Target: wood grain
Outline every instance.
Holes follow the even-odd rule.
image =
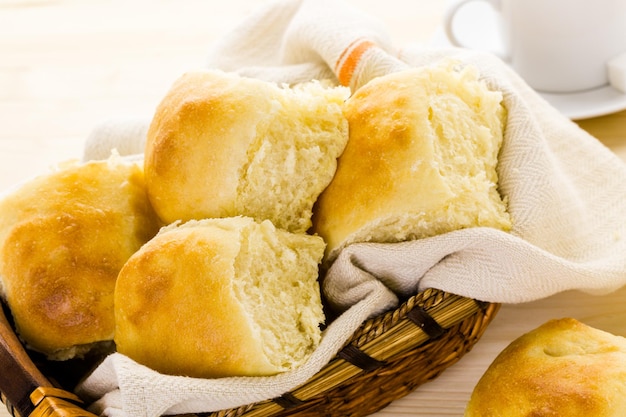
[[[13,330],[3,311],[0,308],[0,364],[2,364],[2,371],[0,374],[0,383],[3,388],[3,393],[5,396],[5,401],[16,409],[20,415],[27,416],[35,409],[29,398],[30,394],[37,388],[41,386],[47,387],[52,385],[39,371],[33,364],[20,343]]]

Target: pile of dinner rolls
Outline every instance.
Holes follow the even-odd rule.
[[[39,177],[6,194],[0,203],[0,272],[2,295],[15,319],[16,330],[27,346],[57,360],[84,354],[96,345],[114,343],[116,350],[162,373],[202,377],[275,374],[300,366],[319,344],[324,316],[318,279],[322,264],[329,263],[343,247],[355,242],[396,242],[430,236],[462,228],[482,226],[507,230],[512,226],[505,201],[498,192],[497,164],[506,116],[500,92],[489,90],[474,68],[447,63],[380,76],[351,95],[347,88],[314,81],[291,87],[212,70],[189,72],[176,81],[157,108],[148,131],[143,162],[118,157],[68,166]]]

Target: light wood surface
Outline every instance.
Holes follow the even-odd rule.
[[[261,2],[249,0],[231,0],[217,3],[200,0],[88,0],[0,0],[0,192],[61,160],[80,157],[84,140],[95,125],[112,117],[148,116],[173,80],[187,69],[202,66],[210,43],[238,23]],[[376,416],[461,416],[474,385],[495,356],[514,338],[552,318],[571,316],[596,327],[626,336],[626,288],[601,297],[570,291],[532,303],[504,306],[476,347],[457,364],[448,369],[441,376],[383,410]],[[439,28],[446,2],[442,0],[352,0],[353,4],[383,20],[398,46],[429,41]],[[626,161],[626,111],[578,123],[590,132]],[[0,417],[5,417],[9,414],[2,407]]]

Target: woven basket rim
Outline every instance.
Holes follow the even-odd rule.
[[[430,288],[411,296],[397,307],[365,321],[346,343],[336,357],[313,378],[303,385],[280,397],[233,409],[212,413],[200,413],[200,417],[231,417],[242,416],[251,417],[296,415],[300,416],[329,415],[368,415],[378,410],[381,406],[356,407],[349,413],[322,413],[312,410],[335,385],[343,383],[342,378],[353,379],[356,375],[370,373],[375,378],[376,373],[389,372],[384,365],[395,357],[401,357],[417,347],[440,341],[445,341],[448,329],[460,324],[466,319],[476,317],[475,326],[468,326],[458,333],[466,346],[456,346],[449,351],[441,351],[440,356],[446,360],[442,370],[450,366],[471,349],[478,340],[499,309],[499,304],[483,302]],[[389,395],[384,405],[407,394],[422,383],[437,376],[441,372],[436,372],[433,376],[429,376],[405,392]],[[361,403],[376,403],[363,389],[357,388]],[[415,369],[408,367],[403,372],[415,374]],[[338,402],[346,402],[346,398],[337,398]],[[367,387],[372,388],[370,381]],[[398,379],[402,376],[397,373]]]
[[[463,356],[476,343],[499,309],[500,304],[483,302],[431,288],[419,292],[405,300],[398,306],[365,321],[348,340],[338,354],[317,374],[303,385],[279,397],[232,409],[208,413],[197,413],[201,417],[239,417],[283,416],[344,415],[364,416],[370,414],[412,391],[425,382],[432,379]],[[395,393],[388,393],[384,399],[374,398],[359,387],[359,383],[371,390],[375,385],[370,381],[378,379],[380,374],[389,373],[389,369],[396,360],[410,361],[427,359],[432,368],[441,368]],[[359,392],[358,407],[346,414],[345,406],[335,414],[316,409],[323,404],[325,409],[333,409],[335,402],[346,404],[357,399],[333,398],[331,392],[340,391],[346,386],[352,386],[351,390]],[[430,352],[425,359],[423,353],[436,343],[444,345],[451,336],[460,339],[455,344],[439,349],[439,359]],[[416,372],[409,366],[404,366],[406,371],[398,370],[394,373],[398,385],[406,385],[403,374]],[[16,415],[16,410],[2,394],[2,399],[11,414]],[[363,377],[364,382],[353,382]]]

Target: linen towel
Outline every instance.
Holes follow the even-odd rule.
[[[358,243],[344,249],[326,273],[323,290],[333,306],[343,312],[323,333],[322,344],[301,368],[274,377],[199,379],[160,375],[117,353],[111,356],[77,388],[80,395],[97,400],[91,411],[116,416],[151,417],[170,413],[203,412],[230,408],[278,396],[301,384],[321,369],[364,320],[396,305],[399,297],[410,295],[424,288],[433,287],[484,301],[510,303],[531,301],[573,288],[596,294],[615,290],[626,283],[626,166],[617,156],[543,100],[502,61],[486,53],[456,49],[395,48],[380,23],[337,0],[285,0],[265,5],[216,43],[210,52],[207,66],[271,81],[289,84],[323,78],[357,89],[375,77],[414,66],[432,65],[451,58],[460,65],[474,65],[490,88],[502,91],[508,115],[503,146],[500,154],[498,172],[501,193],[507,198],[514,225],[510,233],[484,228],[467,229],[416,241],[392,244]],[[127,153],[143,153],[143,133],[130,137],[128,124],[101,130],[105,135],[91,137],[85,149],[85,159],[91,159],[97,150],[116,148],[122,140]]]

